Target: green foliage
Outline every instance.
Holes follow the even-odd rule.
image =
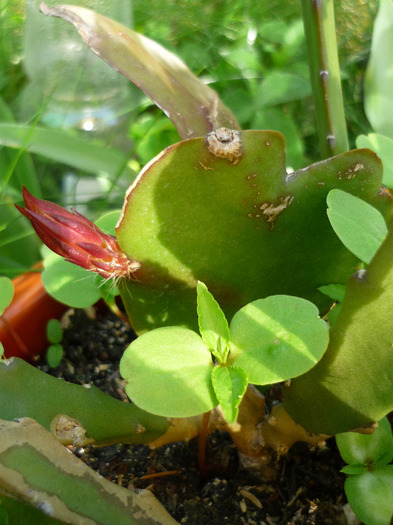
[[[110,178],[114,179],[122,173],[132,179],[135,175],[127,165],[127,158],[123,153],[113,148],[109,149],[102,144],[83,140],[76,135],[66,131],[49,129],[19,124],[8,124],[0,123],[0,144],[6,146],[24,150],[28,149],[33,152],[45,156],[53,161],[65,164],[79,170],[94,174],[105,172],[109,174]]]
[[[4,277],[0,276],[0,317],[7,307],[8,307],[12,300],[14,293],[14,286],[12,282],[8,277]],[[0,341],[0,359],[5,351],[4,350],[2,343]]]
[[[356,197],[339,189],[334,189],[329,192],[327,199],[328,209],[327,213],[331,224],[336,233],[345,246],[361,260],[368,264],[371,260],[387,235],[387,229],[385,221],[381,213],[371,205]]]
[[[390,523],[393,515],[393,502],[391,496],[393,488],[393,465],[387,465],[393,460],[393,439],[391,426],[388,420],[385,418],[380,421],[378,426],[372,434],[345,433],[336,435],[336,441],[342,457],[347,464],[341,471],[348,475],[345,484],[345,491],[349,502],[357,517],[366,525],[384,525]]]
[[[46,515],[35,507],[26,504],[22,501],[7,497],[2,494],[0,497],[0,521],[1,525],[10,525],[18,523],[29,523],[29,525],[62,525],[64,522],[56,520]]]
[[[166,117],[160,114],[150,114],[144,113],[130,126],[130,136],[135,144],[133,152],[142,166],[148,163],[154,157],[160,153],[165,148],[179,140],[179,136],[172,122]]]
[[[14,294],[14,287],[12,282],[9,278],[5,277],[0,277],[0,316],[11,302]]]
[[[197,307],[199,330],[203,340],[206,345],[212,353],[216,360],[221,364],[225,364],[228,358],[230,333],[227,321],[224,314],[204,283],[198,282],[197,287]]]
[[[277,295],[255,301],[245,306],[235,314],[230,324],[231,340],[231,348],[228,362],[244,369],[250,382],[259,385],[264,385],[278,382],[298,376],[313,367],[319,360],[326,349],[329,337],[327,324],[318,317],[318,310],[315,305],[301,298],[282,295]]]
[[[198,137],[167,148],[149,164],[129,193],[117,233],[122,250],[143,265],[134,280],[118,282],[131,321],[141,336],[126,350],[120,369],[128,381],[127,392],[134,402],[154,414],[183,417],[209,411],[220,403],[228,422],[236,421],[239,404],[249,382],[264,384],[293,378],[295,409],[289,393],[287,404],[306,428],[311,413],[313,431],[337,432],[352,425],[366,424],[391,408],[391,284],[391,237],[373,257],[386,232],[382,227],[393,215],[388,195],[380,195],[381,165],[373,153],[363,150],[346,153],[302,169],[307,154],[315,158],[315,136],[312,130],[305,43],[298,5],[284,4],[291,16],[279,17],[282,2],[259,5],[237,1],[220,5],[187,2],[183,9],[205,12],[197,28],[187,18],[179,51],[192,67],[214,83],[222,99],[173,55],[146,38],[100,17],[92,19],[75,7],[68,8],[91,40],[93,49],[142,88],[171,119],[183,139]],[[59,132],[52,132],[38,126],[14,125],[7,117],[7,108],[3,103],[0,142],[7,147],[7,169],[1,185],[17,201],[21,180],[39,188],[37,174],[25,149],[82,170],[105,175],[110,184],[108,194],[127,177],[134,179],[125,155]],[[79,307],[91,304],[104,294],[110,303],[118,290],[107,288],[101,279],[86,279],[85,270],[70,277],[70,267],[49,255],[45,260],[44,281],[57,299]],[[326,68],[319,63],[312,77],[323,93],[317,108],[317,122],[321,124],[322,150],[331,131],[335,139],[327,145],[346,150],[346,131],[343,127],[338,65],[328,59],[328,73],[322,83],[319,73]],[[137,163],[143,164],[178,137],[172,125],[143,101],[137,109],[143,116],[131,126],[130,135],[136,142]],[[232,109],[243,126],[283,130],[289,144],[285,153],[283,136],[274,132],[241,132],[242,152],[236,162],[217,156],[206,148],[205,134],[222,126],[238,128]],[[325,313],[332,302],[325,297],[342,301],[344,284],[359,264],[358,257],[370,263],[367,284],[351,280],[326,353],[328,330],[312,301]],[[374,121],[386,117],[370,95],[393,92],[379,76],[389,55],[378,50],[372,56],[368,76],[368,94]],[[314,44],[309,37],[310,62],[336,53],[331,17],[314,24],[320,37],[327,30],[327,41]],[[389,166],[383,183],[391,185],[389,138],[361,137],[358,143],[373,146]],[[33,395],[41,384],[39,378],[27,387],[30,414],[50,420],[48,413],[40,414]],[[165,42],[180,23],[173,16],[160,35]],[[353,257],[335,235],[327,219],[325,204],[327,195],[330,219],[341,240],[357,255]],[[220,307],[200,279],[207,283],[231,321],[230,326]],[[97,421],[88,420],[85,405],[82,414],[95,433]],[[213,36],[209,28],[212,19],[220,30]],[[157,24],[149,6],[149,28]],[[19,406],[16,400],[9,409],[14,418]],[[8,214],[0,225],[5,230],[11,221]],[[377,20],[373,47],[382,27]],[[204,45],[199,47],[192,38],[196,34]],[[170,2],[161,9],[174,9],[175,2]],[[367,202],[376,206],[383,214],[369,208]],[[59,408],[55,399],[48,412]],[[25,235],[21,229],[8,238]],[[288,175],[286,165],[298,170]],[[14,385],[23,381],[21,370]],[[100,402],[99,394],[93,392],[94,402]],[[354,200],[353,195],[361,196],[365,202]],[[195,309],[195,287],[197,291],[197,316]],[[322,13],[320,4],[313,12]]]
[[[63,336],[63,330],[60,322],[56,319],[51,319],[47,325],[47,340],[51,343],[46,352],[46,358],[48,365],[52,368],[56,368],[61,362],[63,354],[63,348],[61,344]]]
[[[47,327],[47,337],[50,343],[60,343],[62,339],[63,335],[63,330],[60,322],[56,319],[52,319],[48,322]]]
[[[393,139],[376,133],[372,133],[366,136],[361,134],[357,139],[356,144],[358,148],[369,148],[374,151],[381,159],[384,167],[382,183],[389,188],[393,188]]]
[[[46,352],[46,360],[48,364],[51,368],[55,368],[59,366],[61,362],[63,355],[63,346],[60,344],[51,344],[48,348]]]
[[[211,377],[214,390],[225,417],[229,423],[233,423],[236,421],[238,414],[238,408],[245,392],[249,381],[248,380],[246,372],[241,368],[232,365],[224,367],[218,366],[213,368],[212,375]]]
[[[98,301],[101,297],[98,285],[100,279],[84,269],[74,265],[46,248],[44,250],[44,269],[42,273],[42,280],[45,287],[49,294],[57,300],[71,307],[78,308],[85,308],[92,305]]]
[[[185,417],[197,415],[210,410],[216,406],[217,402],[211,382],[211,376],[213,364],[210,352],[198,334],[186,328],[176,327],[163,327],[144,334],[131,343],[124,353],[120,363],[120,374],[127,380],[126,391],[131,400],[139,407],[154,414],[170,417]]]
[[[331,284],[332,285],[327,285],[320,287],[319,288],[319,292],[320,291],[335,301],[337,301],[342,302],[344,299],[346,287],[345,285]]]
[[[139,407],[155,414],[170,417],[184,417],[193,416],[210,410],[220,403],[228,423],[235,423],[238,413],[238,408],[248,383],[261,385],[283,381],[303,373],[314,365],[321,357],[328,343],[328,328],[325,322],[318,318],[318,310],[312,303],[296,297],[282,296],[269,297],[249,304],[236,313],[228,331],[228,324],[221,309],[203,283],[197,283],[197,297],[199,325],[202,338],[190,329],[179,327],[164,327],[145,333],[129,345],[121,360],[120,373],[127,381],[126,391],[131,400]],[[217,360],[215,367],[212,356]]]
[[[380,0],[378,14],[374,26],[370,57],[366,71],[364,87],[365,95],[364,93],[365,112],[375,132],[393,138],[393,122],[392,118],[393,110],[393,7],[391,0]]]

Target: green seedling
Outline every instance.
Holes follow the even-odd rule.
[[[51,368],[55,368],[60,365],[63,354],[63,348],[61,343],[63,336],[63,330],[60,322],[56,319],[51,319],[47,325],[47,340],[51,343],[46,352],[46,359],[48,364]]]
[[[228,423],[235,423],[238,413],[238,407],[249,383],[260,385],[272,384],[298,376],[314,366],[322,356],[328,342],[328,328],[325,322],[318,317],[318,309],[311,303],[301,298],[279,295],[255,301],[245,306],[234,315],[229,327],[226,319],[218,304],[203,283],[199,282],[197,286],[197,306],[200,336],[193,331],[183,327],[165,327],[150,331],[131,343],[121,359],[120,372],[127,381],[126,391],[130,398],[137,406],[154,414],[171,417],[189,417],[209,411],[220,404]],[[146,388],[151,383],[154,388]]]
[[[349,464],[341,470],[348,476],[345,481],[345,492],[352,509],[360,520],[366,525],[385,525],[390,523],[393,516],[393,501],[391,496],[393,489],[393,465],[389,464],[393,458],[393,439],[391,426],[387,418],[383,418],[371,435],[364,435],[353,433],[345,433],[336,435],[336,441],[343,460]]]

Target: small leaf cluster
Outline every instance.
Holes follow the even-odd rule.
[[[48,364],[51,368],[55,368],[60,365],[63,355],[63,347],[61,343],[63,338],[63,330],[60,322],[56,319],[51,319],[47,325],[47,338],[50,344],[46,352],[46,359]]]
[[[239,405],[249,383],[263,385],[284,381],[302,374],[314,366],[322,356],[328,345],[328,325],[318,317],[318,309],[314,304],[302,298],[284,295],[276,295],[251,302],[237,312],[229,325],[224,313],[204,283],[197,282],[197,307],[200,335],[187,328],[178,326],[162,327],[143,334],[129,345],[120,361],[120,373],[127,380],[126,393],[137,406],[154,414],[170,417],[188,417],[210,411],[219,404],[227,421],[232,424],[237,418]]]
[[[393,515],[393,501],[392,497],[393,487],[393,465],[389,464],[393,458],[393,441],[392,430],[389,422],[386,417],[379,422],[375,431],[371,434],[362,434],[351,432],[336,435],[336,441],[343,460],[348,464],[341,471],[348,475],[344,486],[346,495],[353,510],[360,520],[366,525],[377,525],[390,523]]]

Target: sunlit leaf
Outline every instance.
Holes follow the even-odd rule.
[[[393,514],[393,500],[392,496],[393,490],[393,465],[389,465],[371,472],[369,471],[361,474],[348,476],[344,486],[345,492],[352,509],[361,522],[368,525],[381,525],[390,524]]]
[[[376,152],[383,162],[383,184],[389,188],[393,189],[393,139],[379,134],[373,133],[366,136],[361,134],[356,140],[356,144],[358,148],[369,148]]]
[[[388,231],[382,214],[374,207],[362,200],[350,194],[335,188],[328,195],[327,199],[328,209],[327,213],[332,226],[338,236],[345,246],[361,260],[366,263],[370,262],[386,236]]]
[[[200,332],[203,340],[209,349],[220,363],[225,363],[228,354],[229,332],[228,324],[224,314],[212,295],[208,290],[205,284],[198,281],[197,288],[197,307],[199,326]]]
[[[45,287],[50,295],[60,302],[75,308],[85,308],[96,303],[101,297],[97,282],[97,277],[90,272],[63,259],[63,258],[47,249],[44,261],[44,270],[42,273],[42,280]]]
[[[212,377],[212,381],[215,393],[228,423],[232,424],[236,421],[238,414],[238,408],[247,387],[248,382],[246,373],[241,368],[234,366],[223,367],[217,366],[213,370]]]
[[[344,461],[349,464],[362,464],[368,466],[372,463],[374,469],[375,467],[388,464],[393,458],[393,439],[391,426],[387,418],[383,418],[379,423],[377,427],[372,434],[363,434],[354,432],[342,433],[336,435],[336,441],[341,455]]]
[[[231,340],[229,362],[240,367],[246,372],[249,382],[260,385],[282,381],[302,374],[314,366],[322,356],[328,344],[328,328],[326,323],[318,317],[318,309],[310,302],[297,297],[278,295],[255,301],[245,306],[234,315],[230,325]]]
[[[211,381],[213,366],[211,354],[199,335],[189,329],[177,327],[164,327],[145,333],[130,344],[123,356],[120,363],[120,373],[127,380],[126,391],[130,399],[139,407],[153,414],[169,417],[189,417],[209,411],[218,404]]]

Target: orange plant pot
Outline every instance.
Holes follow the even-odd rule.
[[[13,280],[15,291],[13,301],[0,317],[0,340],[3,345],[6,357],[18,356],[28,361],[33,361],[35,356],[44,353],[48,345],[46,334],[46,327],[49,320],[55,318],[59,318],[68,307],[56,301],[46,292],[41,279],[41,272],[33,271],[22,274]]]

